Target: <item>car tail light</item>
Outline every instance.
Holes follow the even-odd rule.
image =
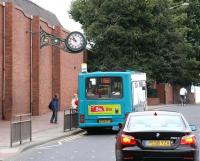
[[[194,135],[186,135],[188,136],[183,136],[181,139],[180,144],[183,145],[194,145],[196,143],[196,139]]]
[[[84,115],[82,113],[80,116],[80,123],[84,123]]]
[[[133,137],[128,135],[122,134],[120,140],[121,140],[121,144],[124,145],[136,145],[136,139]]]

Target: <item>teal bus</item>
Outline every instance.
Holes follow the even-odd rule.
[[[84,73],[80,73],[78,79],[78,89],[79,103],[78,107],[79,117],[79,127],[88,131],[97,128],[108,128],[117,129],[119,125],[123,123],[126,117],[130,112],[135,111],[141,111],[145,110],[146,104],[146,74],[144,73],[129,71],[124,72],[100,72]]]

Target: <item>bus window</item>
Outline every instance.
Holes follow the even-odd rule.
[[[89,99],[117,99],[122,97],[122,79],[119,77],[98,77],[94,78],[94,77],[92,78],[87,78],[86,81],[86,98]]]

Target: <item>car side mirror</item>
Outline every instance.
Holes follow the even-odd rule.
[[[196,125],[189,125],[191,130],[194,131],[198,130],[197,129]]]

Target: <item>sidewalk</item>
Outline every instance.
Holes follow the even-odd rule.
[[[26,149],[28,149],[37,145],[40,145],[47,142],[58,139],[59,138],[66,137],[72,135],[76,133],[82,132],[82,130],[81,129],[77,129],[70,132],[63,132],[63,124],[64,114],[61,110],[58,114],[58,123],[56,124],[51,124],[50,121],[49,122],[52,113],[50,112],[46,114],[39,116],[32,116],[32,142],[29,141],[29,140],[22,142],[22,146],[18,143],[13,144],[13,146],[11,149],[10,145],[10,121],[4,121],[0,120],[0,161],[4,160],[13,156],[25,150]],[[148,105],[147,110],[155,110],[160,108],[174,106],[172,105],[159,105],[157,106],[149,106]]]
[[[176,106],[176,104],[161,104],[159,105],[147,106],[146,110],[148,111],[155,110],[162,108],[169,107]]]
[[[11,149],[10,145],[10,121],[0,121],[0,161],[4,160],[17,154],[21,152],[25,149],[31,148],[32,147],[38,145],[60,138],[69,136],[82,131],[81,129],[77,129],[72,131],[64,132],[63,131],[64,112],[62,111],[58,113],[58,123],[56,124],[51,124],[50,121],[49,122],[52,113],[50,112],[46,114],[39,116],[32,116],[32,142],[29,141],[29,140],[22,142],[22,146],[18,143],[13,144],[13,146]]]

